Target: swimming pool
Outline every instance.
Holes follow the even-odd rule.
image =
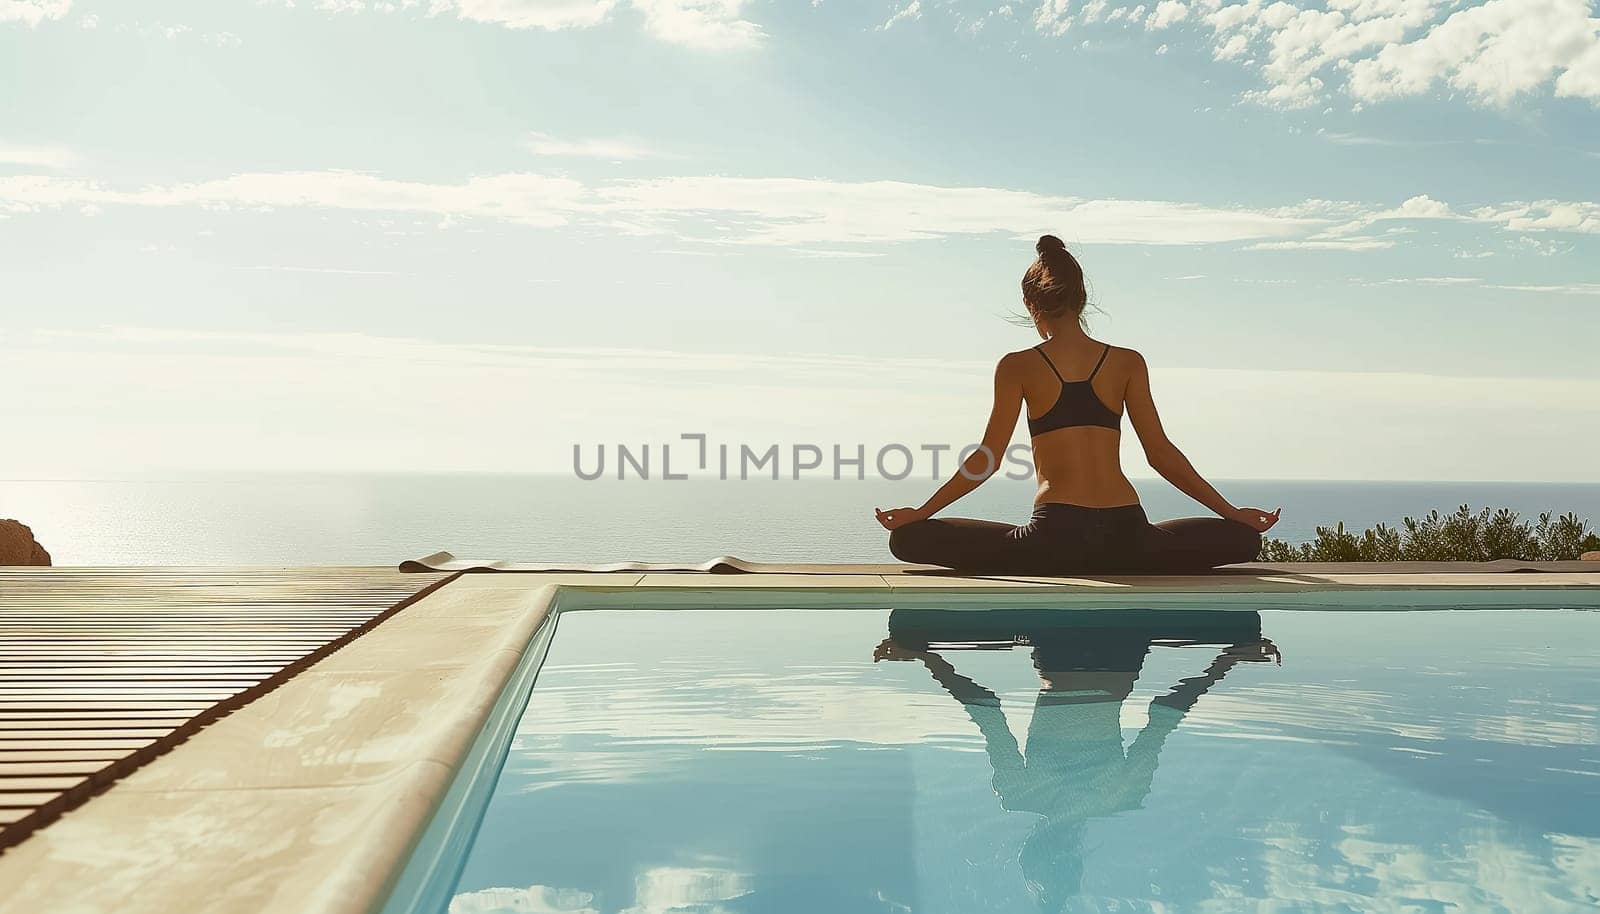
[[[1593,911],[1600,897],[1600,595],[1592,591],[1430,592],[1304,595],[1165,595],[1115,600],[920,598],[681,595],[669,605],[628,593],[562,603],[540,634],[386,906],[385,912],[686,912],[1427,911]]]

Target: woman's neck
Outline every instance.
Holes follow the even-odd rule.
[[[1088,335],[1077,321],[1067,321],[1041,323],[1040,328],[1044,333],[1047,339],[1080,340],[1088,340]]]

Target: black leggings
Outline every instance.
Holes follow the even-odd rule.
[[[1150,525],[1140,504],[1101,509],[1054,503],[1038,504],[1029,523],[1021,526],[959,518],[936,518],[912,523],[891,531],[890,548],[895,557],[906,562],[936,565],[974,574],[1059,574],[1108,571],[1145,572],[1193,571],[1255,560],[1261,546],[1260,534],[1240,523],[1220,518],[1183,518]]]

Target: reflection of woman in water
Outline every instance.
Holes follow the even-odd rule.
[[[1262,637],[1256,612],[1135,610],[975,612],[895,610],[889,620],[890,635],[875,651],[874,660],[921,660],[936,679],[962,705],[982,733],[994,774],[992,782],[1005,810],[1031,812],[1044,817],[1024,843],[1019,859],[1030,890],[1046,911],[1058,911],[1066,898],[1079,893],[1083,866],[1083,835],[1088,820],[1139,808],[1151,787],[1161,747],[1186,713],[1235,663],[1282,658],[1273,643]],[[944,650],[1031,644],[1034,664],[1042,683],[1024,750],[1020,749],[1001,711],[998,695],[959,673],[933,646]],[[1154,645],[1218,644],[1224,647],[1201,675],[1183,680],[1150,703],[1148,723],[1124,751],[1120,721],[1121,703],[1132,691],[1150,647]]]

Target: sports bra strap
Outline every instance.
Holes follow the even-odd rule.
[[[1085,380],[1092,381],[1100,369],[1109,353],[1110,346],[1107,344],[1104,349],[1100,358],[1096,365],[1089,375]]]
[[[1044,359],[1054,375],[1055,375],[1060,383],[1066,383],[1059,373],[1052,361],[1042,349],[1042,344],[1038,346],[1033,347]]]

